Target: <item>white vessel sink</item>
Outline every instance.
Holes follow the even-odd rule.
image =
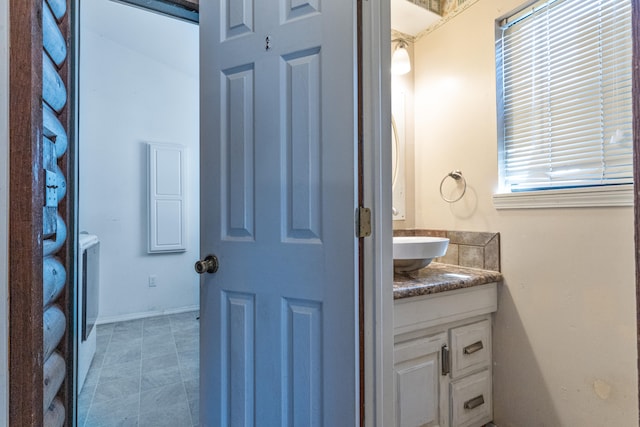
[[[393,238],[393,250],[394,270],[397,272],[408,272],[418,270],[425,267],[435,258],[445,255],[449,242],[448,238],[422,236],[399,236]]]

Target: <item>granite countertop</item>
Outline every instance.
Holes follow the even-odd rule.
[[[476,286],[501,281],[503,276],[500,272],[432,262],[429,266],[418,271],[407,273],[395,273],[393,287],[394,299],[398,299],[417,296],[437,293]]]

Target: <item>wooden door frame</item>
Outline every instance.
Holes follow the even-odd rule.
[[[42,104],[42,64],[43,58],[42,1],[9,0],[9,179],[8,282],[9,312],[8,346],[9,352],[9,425],[14,426],[43,426],[43,237],[43,213],[45,184],[42,154],[43,121]],[[73,330],[69,290],[73,275],[68,273],[68,283],[60,301],[67,317],[67,331]],[[58,349],[67,362],[67,379],[73,379],[72,359],[69,350],[71,334],[66,333]],[[72,198],[68,195],[58,208],[67,225],[72,226]],[[71,266],[72,237],[69,237],[58,255],[67,267]],[[62,387],[61,395],[67,409],[72,396],[69,392],[72,381],[66,380]],[[71,190],[74,184],[69,175],[72,166],[67,159],[60,164]],[[70,13],[67,12],[60,26],[63,34],[69,42]],[[69,88],[69,60],[59,73]],[[69,102],[60,120],[69,132]],[[67,0],[67,11],[71,9],[70,0]]]
[[[634,190],[634,229],[635,251],[636,303],[637,327],[637,340],[638,374],[639,394],[638,398],[640,403],[640,191],[640,84],[640,0],[632,0],[632,26],[633,54],[632,65],[633,69],[632,92],[633,114],[633,150]],[[640,404],[639,406],[639,420],[640,418]]]
[[[8,293],[9,301],[9,425],[33,426],[42,424],[43,381],[42,280],[42,209],[44,205],[41,138],[42,128],[42,26],[38,24],[42,11],[42,2],[10,0],[9,5],[9,131],[9,257]],[[33,171],[39,171],[35,177]]]

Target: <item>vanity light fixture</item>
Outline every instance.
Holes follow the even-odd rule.
[[[407,50],[407,42],[403,39],[396,39],[391,42],[396,42],[397,44],[392,56],[392,65],[391,70],[393,75],[400,75],[407,74],[411,69],[411,63],[408,51]]]

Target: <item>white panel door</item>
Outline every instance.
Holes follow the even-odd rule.
[[[147,147],[148,155],[148,212],[149,216],[148,253],[163,252],[181,252],[186,250],[185,232],[186,228],[185,221],[185,191],[184,187],[185,165],[184,147],[177,144],[149,143]]]
[[[216,274],[205,274],[201,283],[201,422],[202,426],[354,426],[358,421],[358,380],[357,241],[354,228],[357,193],[356,0],[223,0],[200,2],[201,96],[201,256],[216,254],[221,264]]]

